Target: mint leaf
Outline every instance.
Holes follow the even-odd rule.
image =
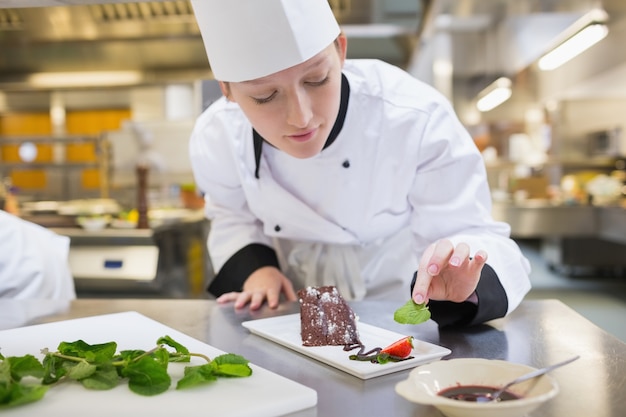
[[[99,369],[94,373],[90,376],[81,380],[80,381],[83,386],[88,389],[97,390],[108,390],[116,387],[119,383],[120,378],[115,367],[110,366],[104,369]]]
[[[143,356],[138,360],[130,362],[121,370],[121,374],[129,379],[128,384],[131,391],[141,395],[150,396],[159,394],[166,391],[171,384],[171,378],[168,373],[166,368],[164,368],[160,362],[149,356]]]
[[[48,386],[34,385],[29,385],[21,384],[14,382],[7,385],[0,385],[0,410],[37,401],[43,397],[48,389]]]
[[[252,375],[252,369],[248,366],[249,361],[240,355],[232,354],[223,354],[216,357],[211,363],[214,367],[214,371],[218,376],[237,377],[246,377]]]
[[[61,342],[58,347],[58,351],[63,355],[72,356],[85,359],[90,362],[103,363],[111,360],[115,354],[118,345],[114,342],[111,342],[91,345],[81,340],[73,342]]]
[[[43,385],[47,385],[52,384],[60,380],[68,371],[64,364],[66,360],[59,357],[51,354],[47,354],[44,358],[43,362],[44,372],[44,376],[42,380]]]
[[[424,322],[430,319],[431,315],[428,307],[424,304],[416,304],[413,300],[409,300],[406,304],[401,307],[394,312],[394,320],[399,323],[404,324],[419,324]]]
[[[187,348],[181,344],[177,342],[169,336],[165,335],[157,340],[157,344],[165,344],[175,349],[177,354],[169,354],[169,362],[190,362],[190,356],[189,352]]]
[[[43,374],[43,367],[35,357],[31,355],[26,355],[21,357],[0,357],[0,410],[11,407],[37,401],[43,397],[48,388],[40,385],[20,383],[21,379],[26,376],[32,376],[39,379]]]
[[[250,362],[240,355],[232,354],[223,354],[218,356],[210,363],[199,366],[189,366],[185,368],[184,377],[179,380],[175,389],[185,389],[209,383],[215,380],[219,377],[247,377],[252,374],[252,370],[248,364]]]
[[[69,367],[67,374],[68,378],[76,380],[80,380],[88,377],[92,375],[96,372],[97,368],[96,366],[84,361],[75,364]]]
[[[176,389],[186,389],[209,383],[218,379],[214,372],[213,366],[210,363],[198,366],[191,366],[185,367],[184,373],[184,377],[177,382]]]
[[[26,355],[21,357],[8,357],[6,360],[10,367],[11,378],[17,382],[19,382],[23,377],[30,376],[38,378],[42,378],[44,374],[44,369],[41,363],[33,355]]]

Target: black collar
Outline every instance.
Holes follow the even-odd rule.
[[[340,107],[336,121],[323,148],[325,149],[333,143],[339,134],[343,126],[347,111],[350,89],[348,81],[344,74],[342,74],[341,96],[340,101]],[[259,170],[262,151],[262,146],[265,141],[258,133],[257,131],[253,129],[253,138],[255,158],[255,177],[259,179]]]

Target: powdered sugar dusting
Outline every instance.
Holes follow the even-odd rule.
[[[301,309],[301,333],[303,345],[310,346],[360,344],[357,331],[355,314],[334,286],[324,286],[322,287],[308,287],[298,292]]]

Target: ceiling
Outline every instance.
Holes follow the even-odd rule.
[[[0,89],[28,89],[33,87],[28,82],[30,74],[44,72],[105,71],[141,71],[143,83],[210,77],[209,66],[189,0],[137,2],[95,1],[70,1],[0,0]],[[394,0],[390,1],[364,0],[329,0],[349,39],[349,56],[379,58],[404,67],[412,50],[424,12],[431,0]]]
[[[189,0],[136,2],[109,0],[0,0],[0,91],[34,90],[32,81],[34,73],[55,72],[133,71],[142,74],[135,82],[144,84],[172,82],[210,77],[209,66]],[[537,53],[528,48],[547,48],[562,28],[564,17],[568,21],[599,2],[595,0],[329,0],[349,40],[349,58],[378,58],[405,68],[426,48],[434,33],[442,30],[449,34],[453,45],[453,63],[455,76],[474,79],[505,71],[520,71]],[[604,0],[605,9],[622,13],[626,11],[626,0]],[[520,45],[520,38],[526,43],[511,55],[511,45]]]

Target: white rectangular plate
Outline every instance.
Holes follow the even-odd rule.
[[[312,389],[252,364],[253,374],[247,378],[222,378],[212,384],[185,390],[175,390],[176,381],[182,377],[185,366],[203,364],[205,360],[193,358],[191,363],[171,363],[168,368],[173,383],[169,391],[150,397],[141,396],[130,391],[125,380],[110,391],[89,391],[77,383],[64,383],[51,387],[41,401],[0,411],[3,417],[62,416],[85,416],[96,417],[131,416],[169,417],[174,416],[203,417],[207,415],[249,417],[284,415],[317,405],[317,392]],[[114,341],[118,343],[118,351],[133,349],[147,350],[154,347],[159,337],[167,335],[188,348],[190,352],[202,353],[212,358],[225,352],[199,341],[136,312],[126,312],[64,321],[0,331],[0,350],[5,357],[31,354],[41,360],[40,348],[56,349],[61,341],[71,342],[81,339],[90,344]]]
[[[379,364],[363,361],[350,360],[349,355],[358,351],[347,352],[340,346],[307,347],[302,345],[300,330],[300,314],[295,314],[243,322],[242,325],[253,333],[263,337],[362,379],[367,379],[411,368],[421,364],[437,360],[451,353],[450,349],[415,339],[413,340],[414,348],[412,354],[413,358],[404,361]],[[363,323],[359,321],[357,325],[360,339],[367,350],[377,347],[385,347],[406,336],[398,333]]]

